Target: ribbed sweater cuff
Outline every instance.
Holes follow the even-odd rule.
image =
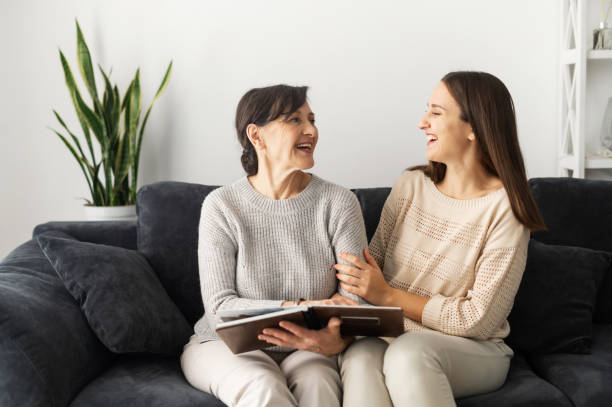
[[[447,298],[439,294],[434,296],[428,301],[423,310],[422,319],[422,324],[427,327],[441,332],[441,323],[440,318],[442,311],[442,307],[444,302]]]

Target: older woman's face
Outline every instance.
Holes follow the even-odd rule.
[[[262,159],[273,166],[287,170],[304,170],[314,167],[313,155],[318,139],[318,130],[315,124],[314,114],[307,102],[296,111],[286,118],[284,114],[260,128],[260,136],[262,140],[262,147],[257,151],[261,165]]]

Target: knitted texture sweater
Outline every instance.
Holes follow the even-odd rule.
[[[290,199],[274,200],[259,194],[245,177],[230,185],[219,188],[209,194],[203,202],[199,227],[198,255],[200,282],[205,314],[195,325],[196,336],[201,342],[218,339],[215,330],[216,321],[215,313],[221,310],[278,307],[286,300],[308,299],[315,300],[330,298],[339,288],[333,265],[340,262],[338,253],[347,252],[363,256],[363,251],[367,246],[365,227],[359,203],[355,195],[349,190],[312,175],[312,179],[303,191]],[[358,298],[343,291],[344,296]]]
[[[390,286],[430,298],[423,311],[422,324],[405,317],[405,331],[433,330],[452,335],[499,342],[508,335],[510,328],[507,320],[525,268],[529,235],[529,231],[514,217],[506,191],[502,188],[483,197],[466,200],[453,199],[441,193],[430,178],[419,170],[404,172],[396,182],[383,208],[380,221],[369,248]]]

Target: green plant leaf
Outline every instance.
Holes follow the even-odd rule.
[[[76,20],[77,36],[77,59],[80,71],[86,86],[91,96],[94,106],[99,104],[93,68],[92,65],[90,53],[82,32],[78,23]]]
[[[107,129],[107,133],[112,146],[113,140],[117,137],[119,120],[115,120],[115,113],[114,115],[115,106],[118,106],[120,102],[119,100],[115,98],[115,93],[108,77],[103,70],[101,66],[98,66],[101,73],[104,79],[105,85],[105,89],[103,101],[103,113]]]
[[[106,129],[104,125],[103,120],[93,111],[86,104],[81,97],[79,92],[75,87],[74,95],[76,99],[77,104],[76,106],[79,114],[82,115],[89,126],[98,140],[102,148],[102,154],[107,154],[107,144]]]
[[[139,162],[142,140],[144,132],[145,127],[149,117],[150,113],[155,102],[165,89],[169,81],[172,70],[173,61],[171,61],[167,69],[160,85],[152,101],[147,110],[141,125],[138,138],[135,149],[133,177],[133,184],[131,190],[132,195],[132,199],[135,200],[136,191],[137,187],[137,181]]]
[[[66,146],[69,150],[79,165],[86,179],[88,186],[93,198],[93,191],[92,184],[90,180],[87,172],[84,165],[85,157],[80,157],[73,147],[63,135],[54,129],[50,128],[61,140]]]
[[[78,139],[69,129],[58,113],[54,110],[52,111],[60,124],[68,133],[71,137],[77,147],[80,154],[83,159],[83,160],[87,162],[87,160],[83,151],[81,147],[81,145]]]
[[[86,120],[79,112],[78,104],[75,95],[79,93],[78,89],[75,82],[70,66],[61,50],[59,50],[62,67],[64,72],[65,80],[72,102],[77,114],[78,119],[82,129],[92,158],[92,162],[96,162],[95,156],[88,125]]]

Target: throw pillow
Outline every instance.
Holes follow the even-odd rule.
[[[529,244],[526,268],[509,319],[511,331],[507,341],[510,346],[527,353],[591,353],[592,321],[597,292],[605,274],[612,264],[612,253],[576,247],[547,245],[532,239]]]
[[[136,251],[113,246],[83,242],[77,240],[50,234],[42,234],[37,237],[38,243],[67,289],[79,304],[90,326],[102,343],[111,351],[117,353],[146,352],[160,354],[175,355],[179,353],[192,332],[184,317],[169,297],[156,275],[144,257]]]

